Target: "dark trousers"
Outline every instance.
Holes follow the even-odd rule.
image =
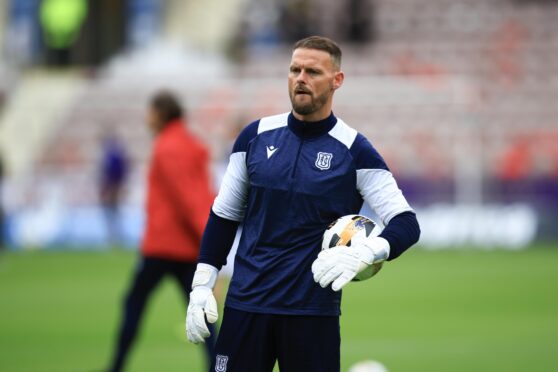
[[[338,316],[308,316],[263,314],[246,312],[226,307],[215,350],[216,356],[209,371],[228,372],[271,372],[277,360],[281,372],[340,372],[340,328]]]
[[[126,362],[126,358],[136,336],[139,324],[141,320],[146,303],[153,291],[160,281],[166,275],[171,275],[179,282],[187,306],[192,282],[196,266],[196,263],[187,263],[168,260],[143,257],[136,270],[131,287],[125,299],[123,317],[121,323],[115,352],[111,366],[109,370],[113,372],[122,371]],[[208,326],[211,333],[211,337],[207,339],[205,345],[209,364],[214,358],[215,330],[210,323]]]

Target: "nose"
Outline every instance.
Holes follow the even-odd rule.
[[[297,75],[296,80],[297,83],[301,83],[306,84],[307,80],[307,73],[303,70]]]

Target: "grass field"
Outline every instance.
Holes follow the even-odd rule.
[[[342,324],[342,370],[346,371],[352,363],[365,359],[377,359],[392,371],[558,371],[558,250],[547,246],[516,252],[490,251],[443,251],[433,252],[415,249],[393,263],[388,264],[378,276],[368,282],[351,284],[344,292]],[[109,358],[120,313],[121,298],[127,286],[136,258],[133,252],[56,252],[2,253],[0,257],[0,371],[102,371]],[[202,349],[186,342],[183,330],[185,308],[175,283],[167,280],[155,294],[129,364],[129,371],[203,371]]]

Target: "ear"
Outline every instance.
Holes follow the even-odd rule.
[[[344,72],[342,71],[337,71],[339,72],[335,72],[335,74],[333,84],[333,89],[335,90],[341,87],[344,81]]]

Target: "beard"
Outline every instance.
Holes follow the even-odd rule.
[[[298,114],[303,116],[311,114],[317,111],[322,107],[323,107],[328,100],[329,96],[329,90],[320,95],[316,97],[312,94],[307,94],[311,101],[307,102],[298,102],[296,99],[297,94],[293,91],[290,95],[293,110]]]

